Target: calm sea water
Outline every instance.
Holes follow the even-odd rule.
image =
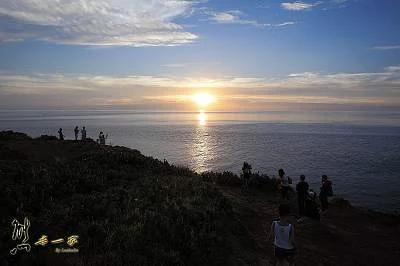
[[[0,115],[0,130],[10,129],[27,133],[33,136],[39,136],[43,134],[56,135],[58,128],[62,127],[67,139],[72,139],[74,126],[86,126],[89,137],[96,139],[100,129],[108,135],[107,144],[121,145],[137,149],[144,154],[179,165],[188,166],[197,172],[230,170],[238,174],[244,159],[252,164],[253,170],[270,175],[276,175],[278,169],[281,168],[296,181],[301,174],[305,174],[313,189],[318,190],[320,177],[324,173],[334,182],[334,193],[348,199],[355,205],[386,211],[400,211],[400,126],[400,114],[395,112],[383,114],[371,114],[352,112],[323,113],[323,112],[305,114],[284,112],[246,113],[174,113],[97,110],[89,111],[2,111]]]

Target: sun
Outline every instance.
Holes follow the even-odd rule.
[[[203,107],[207,106],[215,101],[215,97],[214,96],[207,93],[198,93],[200,94],[193,95],[192,100],[197,103],[199,106]]]

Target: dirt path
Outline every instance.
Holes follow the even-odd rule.
[[[295,226],[295,236],[297,244],[297,250],[296,265],[400,265],[400,222],[398,217],[371,214],[366,211],[336,203],[332,203],[327,213],[323,215],[320,222],[307,219],[297,223],[295,197],[291,203],[292,209],[292,219]],[[256,191],[245,194],[240,192],[240,188],[220,187],[223,194],[232,201],[240,219],[252,236],[257,248],[256,252],[259,257],[259,265],[273,265],[274,261],[273,254],[273,240],[267,241],[265,227],[270,225],[273,220],[278,218],[277,207],[279,203],[278,197],[263,194],[262,192]]]

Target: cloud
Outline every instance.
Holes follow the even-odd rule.
[[[292,21],[280,23],[275,24],[267,23],[261,23],[255,20],[248,20],[244,18],[247,15],[242,12],[238,10],[229,10],[222,12],[206,11],[206,14],[210,16],[209,20],[216,22],[220,24],[234,24],[251,25],[257,27],[281,27],[295,24],[297,23]]]
[[[290,21],[289,22],[285,22],[277,24],[270,24],[273,26],[277,27],[281,27],[285,26],[292,25],[296,24],[296,22]]]
[[[137,0],[133,1],[119,0],[108,1],[104,0],[74,0],[64,1],[44,0],[40,1],[22,0],[2,0],[0,4],[0,22],[2,26],[0,30],[0,41],[17,41],[31,39],[65,44],[84,45],[102,45],[139,46],[166,46],[179,45],[192,42],[197,38],[195,34],[185,31],[182,26],[174,22],[175,18],[190,15],[194,6],[198,2],[181,0]]]
[[[376,50],[398,50],[400,49],[400,45],[389,45],[385,46],[376,46],[371,48],[371,49]]]
[[[299,11],[310,10],[317,6],[322,6],[323,8],[321,9],[326,10],[327,10],[346,7],[346,4],[351,0],[326,0],[324,1],[319,1],[311,3],[303,2],[302,1],[288,2],[281,3],[281,7],[284,9],[292,11]]]
[[[246,24],[256,26],[265,26],[265,24],[260,23],[254,20],[249,20],[243,19],[244,13],[238,10],[229,10],[231,11],[217,12],[207,12],[210,16],[210,20],[214,21],[221,24]]]
[[[334,4],[338,5],[342,5],[349,1],[350,0],[331,0],[331,3]]]
[[[323,2],[307,3],[299,1],[295,1],[297,2],[287,2],[281,3],[281,7],[284,9],[294,11],[309,10],[318,5],[322,3]]]
[[[43,106],[64,104],[68,106],[125,105],[133,105],[138,107],[149,106],[156,108],[170,104],[190,104],[191,95],[201,91],[207,91],[216,95],[220,106],[225,106],[229,110],[231,100],[238,103],[238,108],[245,107],[251,109],[252,103],[260,103],[260,109],[263,102],[330,104],[365,104],[376,106],[395,106],[397,111],[400,107],[400,65],[386,67],[383,71],[370,73],[327,73],[310,72],[294,73],[282,78],[276,78],[239,76],[208,78],[200,77],[154,76],[140,76],[136,75],[124,76],[65,75],[55,74],[36,74],[28,75],[0,73],[0,106],[25,106],[34,105]]]

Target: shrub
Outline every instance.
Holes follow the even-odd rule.
[[[22,256],[9,256],[8,248],[12,246],[10,221],[14,216],[20,220],[26,216],[31,220],[30,241],[34,241],[45,233],[50,236],[64,236],[75,234],[80,235],[79,254],[75,257],[77,265],[145,265],[149,264],[180,265],[229,264],[233,256],[237,256],[234,248],[246,249],[240,245],[246,230],[240,230],[241,224],[236,220],[229,201],[213,186],[205,182],[198,175],[187,168],[178,167],[144,156],[140,152],[119,147],[90,145],[56,141],[58,142],[40,142],[40,145],[58,145],[56,149],[43,148],[47,150],[58,151],[67,156],[68,148],[81,149],[82,153],[78,156],[61,161],[50,160],[46,161],[29,160],[25,157],[12,158],[4,156],[0,158],[0,181],[1,201],[0,210],[2,217],[0,227],[9,233],[0,233],[1,252],[0,257],[0,265],[23,264]],[[46,252],[37,252],[39,246],[29,256],[30,264],[43,265],[46,260]],[[211,173],[220,182],[229,182],[240,184],[239,178],[231,173],[226,172],[221,174]],[[2,150],[9,152],[8,148],[2,146]]]
[[[0,141],[5,141],[14,140],[12,141],[19,140],[28,140],[32,138],[28,136],[28,135],[24,133],[14,132],[10,130],[8,131],[0,131]]]

